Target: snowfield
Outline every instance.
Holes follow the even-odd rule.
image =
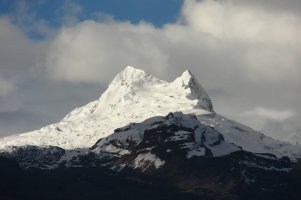
[[[0,151],[8,151],[11,146],[17,146],[32,145],[41,147],[46,146],[56,146],[67,150],[82,149],[87,149],[94,145],[100,139],[106,137],[113,133],[116,128],[123,127],[131,123],[138,123],[155,116],[164,116],[171,112],[181,112],[196,115],[198,120],[202,123],[213,127],[222,134],[228,147],[222,149],[223,145],[213,151],[217,155],[225,155],[233,151],[230,144],[232,143],[247,151],[258,153],[272,153],[279,157],[288,156],[293,159],[301,157],[301,146],[290,144],[291,143],[276,140],[241,124],[227,119],[215,113],[209,96],[190,72],[186,71],[172,82],[167,82],[156,78],[141,70],[128,66],[114,78],[106,90],[99,99],[88,104],[71,112],[60,122],[45,127],[35,131],[11,136],[0,139]],[[164,162],[150,154],[146,154],[136,159],[136,167],[147,164],[147,161],[155,161],[158,167]],[[202,155],[203,151],[197,151],[193,150],[187,157]],[[125,154],[128,152],[117,152],[116,153]]]

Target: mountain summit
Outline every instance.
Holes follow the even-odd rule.
[[[198,106],[206,110],[213,112],[213,106],[211,100],[208,95],[205,91],[201,85],[194,76],[189,70],[186,70],[183,74],[174,81],[173,84],[177,85],[178,87],[182,87],[189,91],[187,97],[190,98],[194,99],[198,99],[198,101],[197,106]]]
[[[127,66],[125,69],[118,74],[117,74],[113,80],[110,85],[120,84],[124,85],[125,84],[137,84],[142,86],[144,83],[149,82],[157,83],[161,81],[151,75],[140,69],[135,68],[131,66]]]
[[[194,77],[190,71],[186,71],[172,82],[168,82],[160,80],[153,76],[148,74],[142,70],[129,66],[128,66],[116,76],[110,84],[108,88],[98,101],[103,102],[109,101],[111,104],[116,103],[120,104],[127,102],[131,104],[137,102],[141,104],[151,99],[148,106],[152,106],[151,102],[155,99],[156,106],[161,100],[160,107],[167,107],[171,102],[175,102],[172,105],[183,111],[182,106],[177,105],[178,104],[186,105],[184,109],[190,109],[197,108],[212,112],[213,108],[210,98],[202,87]],[[113,101],[117,99],[117,102]],[[98,105],[104,106],[100,104]]]
[[[213,112],[213,107],[210,99],[205,91],[194,77],[189,71],[185,71],[182,75],[171,82],[160,80],[140,69],[128,66],[124,70],[117,74],[108,87],[98,100],[92,102],[82,107],[75,109],[68,114],[61,122],[47,126],[39,130],[27,133],[12,136],[0,139],[0,149],[10,146],[35,145],[38,146],[57,146],[66,149],[88,148],[95,143],[98,139],[106,136],[115,129],[126,125],[132,122],[140,122],[148,118],[155,116],[162,116],[166,115],[170,112],[175,112],[180,111],[185,113],[208,114]]]
[[[128,66],[115,77],[106,90],[99,99],[79,108],[75,109],[71,112],[61,121],[55,124],[49,125],[39,130],[12,136],[0,139],[0,150],[5,151],[14,147],[29,145],[41,147],[54,146],[68,150],[81,149],[81,151],[85,151],[93,145],[100,139],[108,136],[113,133],[115,129],[126,126],[131,123],[138,123],[155,116],[165,116],[172,112],[180,112],[187,114],[196,115],[199,121],[204,124],[212,127],[222,134],[226,142],[233,143],[247,151],[258,153],[270,153],[280,156],[289,156],[294,159],[301,155],[301,150],[288,143],[277,141],[236,122],[227,119],[214,112],[212,103],[208,95],[191,72],[185,71],[182,75],[171,82],[160,80],[142,70]]]

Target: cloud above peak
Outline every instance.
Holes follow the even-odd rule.
[[[278,44],[290,44],[294,45],[298,42],[301,42],[299,35],[301,34],[300,22],[300,18],[293,13],[281,13],[265,9],[262,7],[257,7],[255,10],[254,7],[241,4],[234,4],[235,1],[219,1],[207,0],[203,1],[191,0],[186,0],[182,11],[183,19],[190,27],[196,31],[201,32],[208,33],[218,38],[232,40],[243,40],[246,42],[254,42]]]
[[[297,79],[300,73],[300,63],[298,51],[300,53],[301,18],[293,13],[279,13],[262,8],[254,9],[243,4],[236,5],[230,1],[209,1],[185,0],[179,21],[175,24],[167,24],[161,28],[157,28],[150,24],[142,22],[138,24],[132,24],[128,22],[111,21],[107,22],[87,21],[80,22],[73,26],[61,28],[51,45],[46,62],[46,67],[51,73],[54,78],[75,82],[94,82],[107,81],[123,67],[127,65],[141,66],[154,73],[163,72],[167,75],[170,69],[179,68],[188,65],[198,68],[206,68],[227,69],[230,74],[234,72],[251,81],[265,80],[276,81],[285,79],[289,76],[293,79]]]
[[[152,25],[143,23],[136,25],[131,24],[127,22],[117,22],[103,23],[92,21],[84,21],[75,26],[61,29],[52,44],[46,62],[46,67],[54,78],[62,79],[73,82],[107,82],[117,73],[123,69],[127,65],[142,66],[152,68],[157,66],[157,69],[167,66],[167,58],[165,53],[158,42],[161,41],[160,32],[155,29]]]

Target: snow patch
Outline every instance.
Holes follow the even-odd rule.
[[[134,168],[140,168],[144,170],[145,170],[149,167],[153,165],[154,166],[158,169],[159,168],[165,164],[165,161],[160,159],[159,157],[149,152],[144,154],[139,154],[136,158],[134,162]]]
[[[205,148],[200,148],[198,149],[194,149],[187,152],[186,157],[188,159],[189,159],[195,156],[197,157],[204,156],[205,154]]]
[[[278,168],[273,166],[269,167],[265,167],[260,165],[258,165],[255,163],[247,161],[243,161],[238,164],[241,164],[247,166],[247,167],[251,167],[258,168],[262,169],[266,171],[276,171],[287,172],[287,173],[291,171],[293,169],[291,168]]]

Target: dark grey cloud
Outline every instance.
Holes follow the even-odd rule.
[[[22,85],[18,85],[18,90],[7,97],[0,97],[0,136],[5,136],[16,133],[38,129],[48,124],[57,122],[63,118],[67,113],[77,107],[82,106],[91,101],[98,99],[105,86],[98,84],[73,84],[65,82],[54,82],[50,80],[34,80],[26,80]]]
[[[0,136],[8,136],[14,133],[19,133],[34,130],[32,129],[40,128],[37,126],[41,126],[46,125],[49,123],[49,118],[46,116],[41,116],[34,113],[22,110],[17,110],[19,111],[6,111],[0,112]]]

